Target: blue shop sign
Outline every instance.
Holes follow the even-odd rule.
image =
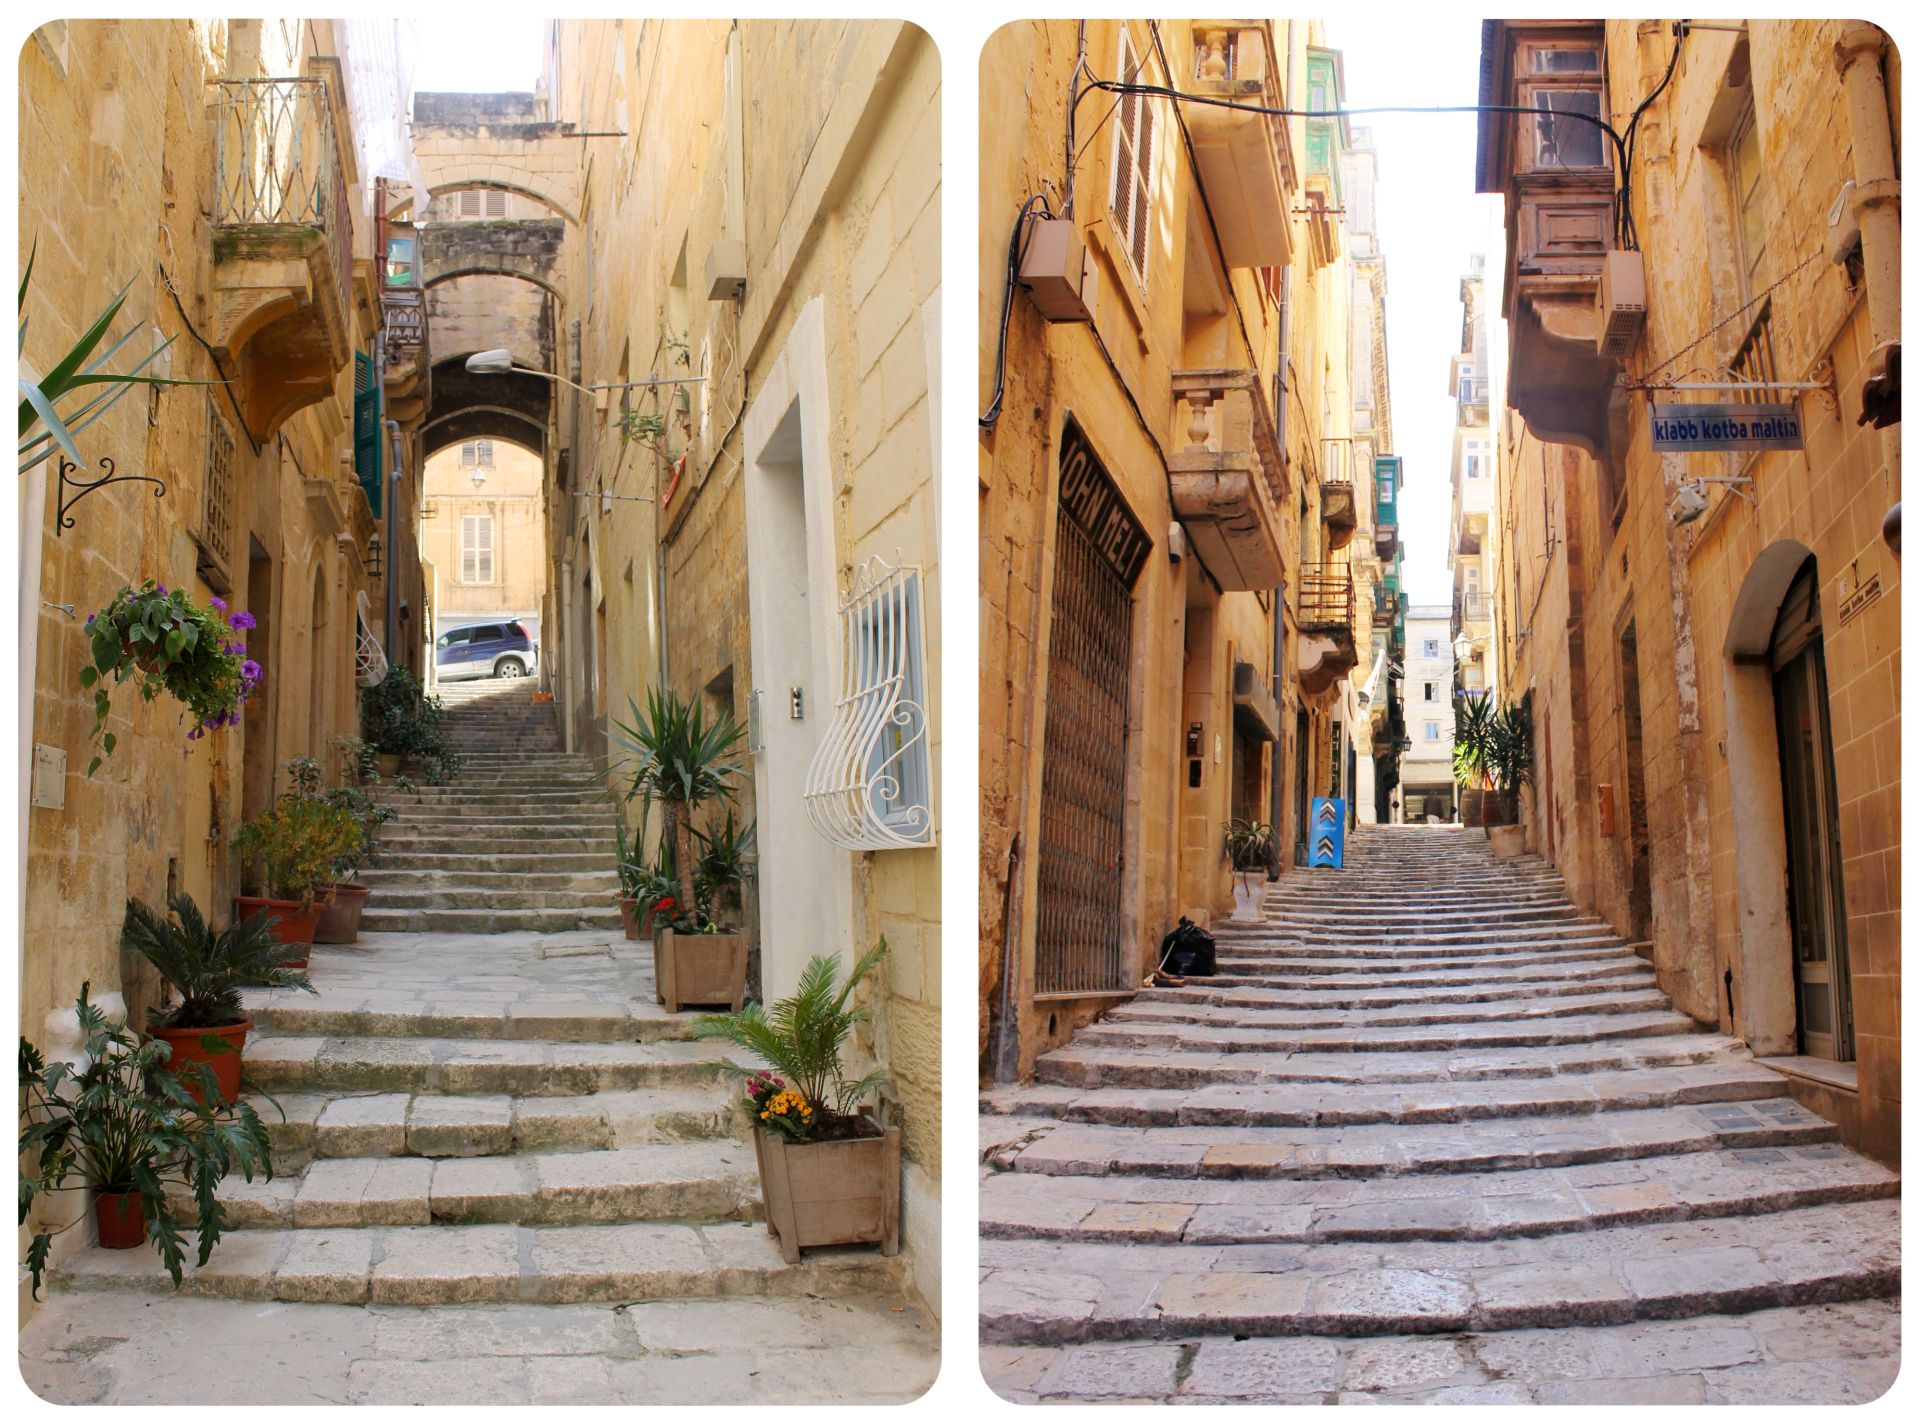
[[[1802,423],[1796,406],[1789,404],[1656,404],[1652,405],[1651,450],[1658,452],[1696,452],[1794,450],[1803,449]]]

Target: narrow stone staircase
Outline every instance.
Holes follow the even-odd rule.
[[[1218,925],[1219,975],[1142,992],[1040,1060],[1036,1083],[983,1094],[981,1327],[988,1383],[1008,1399],[1195,1402],[1857,1402],[1884,1392],[1898,1367],[1898,1175],[1848,1150],[1735,1040],[1700,1031],[1659,993],[1651,970],[1607,925],[1570,905],[1557,874],[1535,858],[1496,861],[1478,830],[1378,827],[1353,836],[1344,871],[1294,871],[1266,890],[1260,923]]]
[[[452,786],[424,789],[383,832],[375,888],[357,945],[316,947],[309,976],[318,992],[254,994],[245,1076],[275,1145],[272,1181],[226,1180],[219,1193],[230,1226],[212,1257],[174,1296],[152,1250],[83,1250],[60,1265],[36,1331],[52,1331],[76,1298],[106,1292],[177,1311],[230,1302],[299,1303],[314,1341],[351,1341],[362,1357],[342,1364],[315,1396],[352,1402],[436,1402],[465,1384],[385,1356],[385,1341],[417,1308],[459,1306],[476,1314],[449,1317],[427,1360],[472,1353],[475,1371],[508,1379],[487,1403],[533,1390],[540,1356],[593,1355],[585,1402],[757,1402],[746,1355],[689,1383],[670,1370],[638,1368],[652,1331],[684,1336],[688,1310],[705,1309],[702,1350],[741,1351],[750,1342],[793,1344],[795,1369],[818,1379],[798,1396],[834,1400],[836,1330],[807,1323],[823,1301],[870,1324],[865,1340],[886,1368],[861,1396],[910,1399],[929,1383],[938,1360],[934,1326],[907,1288],[906,1259],[864,1250],[814,1251],[788,1267],[765,1225],[753,1149],[733,1089],[708,1070],[728,1049],[690,1039],[691,1014],[668,1015],[655,1000],[650,945],[623,939],[616,909],[612,808],[583,759],[560,753],[551,704],[531,704],[524,680],[447,695],[468,762]],[[583,1303],[597,1318],[618,1307],[619,1332],[574,1336]]]

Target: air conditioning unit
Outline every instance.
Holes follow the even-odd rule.
[[[1638,251],[1607,251],[1601,270],[1598,297],[1600,328],[1596,343],[1598,353],[1602,358],[1622,359],[1633,349],[1644,327],[1646,316],[1646,289],[1643,256]]]
[[[1092,321],[1097,305],[1097,268],[1071,218],[1032,220],[1027,234],[1017,279],[1043,317],[1049,321]]]

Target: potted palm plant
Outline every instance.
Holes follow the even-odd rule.
[[[162,916],[135,898],[127,902],[122,934],[128,944],[152,965],[179,998],[179,1003],[150,1021],[148,1034],[169,1046],[168,1063],[178,1075],[189,1064],[206,1064],[222,1101],[233,1102],[238,1095],[245,1039],[252,1026],[242,1005],[241,989],[247,985],[313,990],[308,980],[290,965],[294,951],[274,937],[262,915],[237,920],[224,931],[214,932],[190,895],[183,893],[171,899],[172,917]],[[200,1086],[190,1081],[188,1090],[198,1099]]]
[[[664,844],[670,848],[677,886],[673,905],[655,907],[654,956],[657,994],[671,1013],[685,1003],[727,1003],[737,1011],[744,1002],[748,937],[736,926],[724,926],[713,917],[711,904],[697,893],[694,813],[710,802],[731,800],[741,767],[733,757],[746,728],[727,713],[710,717],[701,705],[652,688],[645,714],[630,702],[631,723],[616,722],[608,737],[627,752],[614,769],[629,773],[628,799],[640,798],[644,815],[657,803],[662,810]],[[664,926],[659,921],[666,910],[671,911]]]
[[[715,1069],[741,1080],[752,1122],[769,1229],[778,1237],[785,1261],[796,1264],[804,1247],[874,1243],[889,1257],[898,1251],[900,1187],[900,1128],[879,1123],[863,1101],[883,1085],[886,1074],[878,1069],[853,1080],[842,1076],[841,1054],[853,1025],[865,1019],[866,1009],[849,1005],[856,988],[888,953],[884,938],[862,957],[837,989],[838,956],[817,955],[808,962],[795,994],[766,1010],[756,1003],[729,1014],[701,1016],[693,1025],[695,1038],[725,1040],[760,1057],[768,1069],[721,1063]]]
[[[320,916],[319,898],[332,886],[339,864],[359,850],[365,839],[360,821],[352,812],[304,790],[299,759],[287,766],[294,784],[275,804],[245,824],[233,841],[245,867],[260,866],[255,878],[260,893],[236,896],[236,914],[244,917],[266,915],[279,942],[307,949],[312,945]],[[303,953],[287,967],[304,968],[308,957]]]
[[[1462,693],[1457,696],[1453,754],[1454,777],[1461,786],[1461,824],[1491,829],[1518,824],[1518,789],[1532,779],[1531,712],[1526,701],[1497,708],[1490,692]]]
[[[428,784],[443,785],[457,775],[462,759],[451,743],[444,706],[438,697],[427,694],[419,678],[403,665],[392,665],[381,682],[361,691],[361,737],[372,746],[377,769],[382,776],[397,776],[410,765],[420,770]]]
[[[249,1182],[257,1171],[268,1180],[273,1172],[267,1135],[253,1107],[212,1094],[212,1076],[204,1065],[188,1066],[202,1091],[196,1096],[167,1065],[170,1048],[159,1040],[141,1044],[123,1025],[113,1024],[89,998],[90,985],[83,985],[75,1010],[84,1043],[77,1062],[49,1062],[24,1036],[20,1041],[21,1135],[20,1224],[25,1226],[39,1199],[79,1186],[95,1191],[92,1214],[102,1247],[125,1249],[151,1238],[176,1288],[180,1284],[187,1243],[167,1197],[168,1184],[185,1185],[192,1200],[198,1264],[205,1265],[221,1236],[225,1216],[215,1193],[220,1180],[237,1169]],[[29,1241],[26,1260],[36,1298],[56,1236],[87,1218],[84,1214],[65,1224],[35,1231]]]

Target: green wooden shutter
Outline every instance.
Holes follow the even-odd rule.
[[[356,473],[375,519],[381,518],[383,478],[381,430],[381,395],[372,358],[367,353],[355,352],[354,442]]]

